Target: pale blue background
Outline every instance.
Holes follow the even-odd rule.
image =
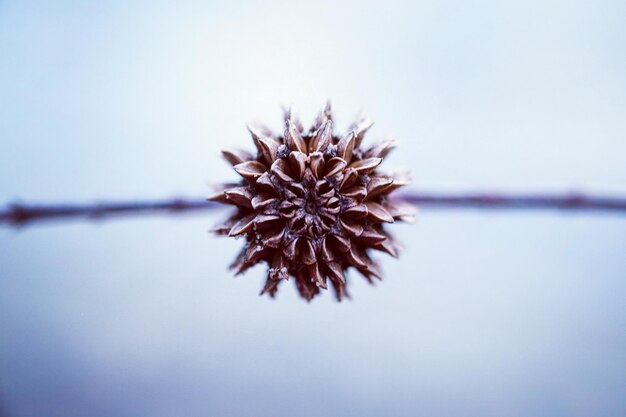
[[[373,289],[356,277],[351,282],[354,301],[336,305],[329,294],[309,305],[298,299],[291,285],[283,288],[277,301],[259,297],[263,268],[235,280],[225,270],[241,242],[214,239],[207,232],[220,215],[124,220],[101,224],[56,224],[19,230],[0,230],[0,414],[4,417],[67,416],[624,416],[626,411],[626,218],[613,215],[542,213],[444,212],[424,210],[417,225],[392,227],[408,247],[400,261],[382,258],[387,280]],[[362,108],[377,122],[370,138],[397,137],[403,145],[388,164],[410,168],[420,188],[443,190],[472,189],[626,191],[626,2],[621,0],[451,1],[389,1],[97,2],[0,0],[0,202],[148,198],[175,195],[204,196],[211,182],[234,179],[218,156],[224,146],[251,146],[243,124],[256,118],[280,126],[280,105],[294,104],[307,120],[330,97],[342,127]]]

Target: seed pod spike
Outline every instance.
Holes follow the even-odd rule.
[[[369,119],[362,113],[360,113],[355,122],[351,125],[349,129],[355,132],[356,136],[356,141],[355,145],[357,148],[360,147],[366,134],[369,129],[373,126],[374,122]]]

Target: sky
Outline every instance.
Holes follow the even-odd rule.
[[[0,229],[0,416],[294,416],[617,416],[626,414],[626,219],[617,215],[545,212],[438,211],[423,209],[416,225],[391,227],[406,247],[398,261],[380,256],[386,279],[374,288],[355,275],[349,278],[353,300],[337,304],[329,293],[307,305],[288,284],[274,301],[258,295],[265,275],[262,266],[236,279],[226,270],[242,242],[218,239],[207,232],[222,218],[220,213],[96,222],[47,224],[24,229]],[[220,158],[221,148],[252,147],[245,123],[258,120],[279,129],[282,106],[291,106],[308,121],[330,98],[340,129],[363,110],[375,121],[368,140],[396,137],[401,145],[384,167],[411,169],[416,189],[440,191],[472,190],[626,192],[626,3],[616,0],[444,1],[159,1],[101,2],[0,0],[0,205],[12,202],[69,202],[209,195],[211,183],[237,179]]]

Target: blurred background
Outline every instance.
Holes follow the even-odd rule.
[[[329,293],[307,305],[288,283],[274,300],[258,296],[263,280],[263,267],[235,280],[226,269],[242,242],[213,238],[208,232],[224,213],[130,219],[100,223],[53,223],[20,230],[0,229],[0,416],[5,417],[69,416],[626,416],[626,217],[547,212],[423,211],[417,225],[391,227],[407,247],[399,261],[380,256],[387,280],[373,288],[356,275],[351,277],[352,301],[337,304]],[[375,121],[369,140],[395,136],[402,144],[386,166],[412,169],[416,189],[440,191],[470,190],[626,192],[626,3],[620,0],[440,1],[116,1],[105,2],[0,0],[0,204],[16,201],[50,202],[208,195],[208,184],[237,178],[218,155],[223,147],[252,147],[244,123],[259,120],[279,129],[282,105],[292,105],[309,121],[330,97],[339,126],[345,129],[361,109]]]

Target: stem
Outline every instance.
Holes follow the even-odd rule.
[[[412,191],[401,194],[396,199],[427,208],[465,209],[529,210],[556,209],[581,212],[611,212],[626,214],[626,197],[592,196],[578,193],[562,194],[518,194],[496,193],[464,193],[460,194],[424,193]],[[151,201],[107,202],[88,204],[53,204],[49,205],[21,204],[13,204],[4,210],[0,210],[0,226],[5,225],[22,226],[41,221],[62,220],[91,220],[130,215],[137,215],[164,213],[186,213],[213,210],[222,206],[200,199],[167,199]]]

